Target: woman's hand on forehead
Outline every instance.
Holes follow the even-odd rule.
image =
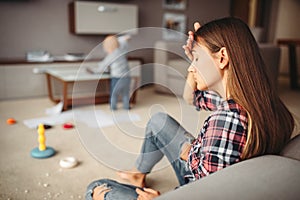
[[[194,39],[194,33],[193,31],[189,31],[188,34],[188,38],[185,45],[183,45],[183,50],[184,48],[185,53],[190,60],[192,61],[193,59],[192,51],[193,47]],[[197,31],[201,26],[199,22],[195,22],[194,25],[194,31]]]
[[[196,32],[201,26],[199,22],[195,22],[194,25],[194,31]]]

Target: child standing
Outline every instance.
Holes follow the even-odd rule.
[[[95,69],[91,68],[86,69],[93,73],[103,73],[109,66],[110,70],[111,79],[110,96],[110,106],[112,110],[117,110],[117,105],[119,94],[122,98],[123,108],[127,110],[130,109],[129,99],[130,85],[130,78],[129,67],[126,53],[128,46],[127,41],[129,40],[130,36],[127,35],[116,38],[118,37],[111,35],[107,36],[103,42],[103,48],[107,54],[107,55],[102,61],[98,63],[98,68]]]

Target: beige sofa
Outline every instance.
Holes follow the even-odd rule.
[[[254,158],[235,164],[208,176],[200,180],[181,187],[173,191],[168,192],[156,199],[158,200],[191,199],[214,200],[224,199],[237,200],[241,199],[246,200],[296,200],[300,198],[300,135],[298,135],[292,139],[283,150],[280,155],[267,155]]]
[[[155,91],[161,93],[174,94],[178,96],[182,96],[184,86],[187,73],[187,69],[190,63],[187,59],[183,52],[182,45],[185,44],[185,41],[158,41],[155,43],[154,58],[154,75]],[[266,65],[270,72],[269,71],[270,76],[276,85],[278,76],[280,56],[280,48],[272,44],[263,43],[259,43],[261,54]]]

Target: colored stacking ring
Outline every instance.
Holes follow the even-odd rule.
[[[52,147],[46,147],[46,149],[42,151],[41,152],[37,146],[36,148],[32,149],[31,154],[32,157],[35,158],[41,159],[48,158],[54,155],[55,155],[56,152],[55,151]]]
[[[61,159],[59,163],[62,168],[71,168],[75,167],[78,163],[77,159],[74,157],[67,157],[62,159]]]

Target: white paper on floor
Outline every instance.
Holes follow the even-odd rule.
[[[59,102],[56,106],[49,108],[46,109],[45,112],[47,115],[55,115],[60,114],[63,110],[63,102],[61,102],[63,101]]]
[[[138,114],[120,111],[120,112],[105,113],[104,111],[100,110],[74,110],[76,111],[71,110],[70,111],[66,111],[59,114],[51,115],[52,116],[31,119],[25,120],[22,122],[29,128],[36,128],[40,123],[54,126],[55,125],[60,125],[70,121],[73,120],[76,122],[80,122],[84,123],[88,126],[93,128],[97,128],[111,126],[120,123],[139,121],[141,120],[139,115]]]
[[[88,111],[78,111],[74,112],[74,119],[75,121],[84,123],[88,126],[94,128],[105,127],[114,125],[120,123],[128,122],[139,121],[141,120],[139,115],[134,113],[124,112],[119,112],[105,113],[104,111],[100,110],[90,110]]]
[[[29,128],[37,128],[39,124],[45,124],[54,126],[55,125],[60,125],[64,123],[73,119],[73,112],[69,111],[67,111],[56,115],[52,115],[47,117],[36,118],[25,120],[22,122]]]

